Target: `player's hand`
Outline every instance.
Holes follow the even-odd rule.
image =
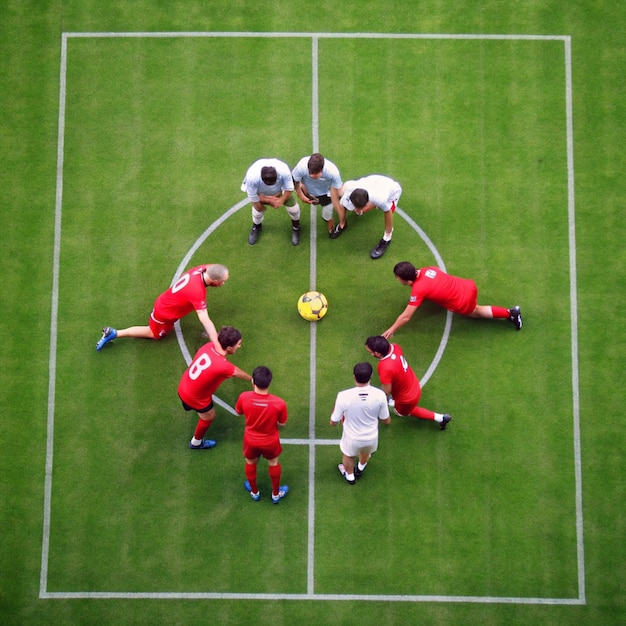
[[[390,339],[393,335],[393,331],[392,333],[389,329],[385,331],[380,335],[386,339]]]

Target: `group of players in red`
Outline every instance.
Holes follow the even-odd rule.
[[[189,448],[195,450],[209,449],[217,445],[214,440],[204,438],[215,417],[213,395],[224,380],[235,377],[252,382],[254,390],[241,393],[235,404],[236,413],[244,416],[243,454],[245,458],[245,488],[256,502],[261,498],[257,482],[257,466],[261,455],[268,460],[268,470],[272,486],[272,502],[277,503],[288,493],[288,485],[280,485],[282,473],[279,457],[282,451],[279,429],[287,423],[288,413],[285,400],[268,392],[273,373],[266,366],[258,366],[250,376],[227,359],[243,345],[240,330],[227,325],[218,332],[208,314],[206,303],[206,288],[222,286],[229,278],[228,269],[219,263],[195,267],[182,274],[173,285],[156,299],[148,324],[117,330],[112,327],[105,327],[96,345],[98,351],[116,338],[131,337],[161,339],[170,332],[178,320],[195,310],[210,341],[198,350],[179,383],[178,394],[185,410],[197,412],[199,418]],[[455,313],[473,318],[507,319],[519,330],[523,327],[520,306],[509,308],[477,304],[477,289],[474,281],[453,276],[434,266],[417,269],[410,262],[400,262],[394,268],[394,274],[399,282],[411,288],[411,295],[407,307],[382,335],[369,337],[366,342],[366,350],[378,360],[378,373],[382,389],[388,396],[396,414],[436,421],[444,431],[451,418],[450,414],[437,413],[418,406],[421,394],[420,382],[404,356],[401,347],[388,341],[399,328],[410,320],[416,309],[427,299]]]

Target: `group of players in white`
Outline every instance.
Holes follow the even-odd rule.
[[[284,207],[291,218],[292,226],[291,241],[294,246],[300,243],[300,206],[294,195],[303,203],[322,206],[322,219],[326,222],[330,238],[334,239],[340,236],[347,227],[346,211],[361,215],[374,209],[380,209],[384,216],[384,234],[370,254],[373,259],[380,258],[386,251],[391,241],[393,232],[393,215],[402,192],[400,184],[391,178],[377,174],[370,175],[343,183],[338,167],[319,153],[301,158],[292,170],[285,162],[275,158],[265,158],[255,161],[246,172],[241,188],[247,195],[252,205],[252,226],[248,239],[249,245],[255,245],[262,230],[266,207]],[[339,218],[336,224],[333,218],[333,209]]]

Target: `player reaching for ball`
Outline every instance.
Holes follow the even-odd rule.
[[[235,405],[235,411],[245,417],[245,428],[243,438],[243,453],[245,460],[245,476],[244,487],[250,494],[252,500],[257,501],[261,498],[257,482],[258,460],[262,456],[268,460],[268,471],[272,486],[272,502],[276,504],[287,495],[289,489],[287,485],[280,485],[282,469],[279,459],[282,450],[279,431],[287,422],[288,413],[285,401],[280,397],[270,394],[268,390],[273,377],[270,369],[264,366],[255,367],[252,375],[253,391],[245,391],[239,397]]]
[[[445,430],[452,417],[448,414],[442,414],[418,406],[421,395],[421,386],[419,380],[405,358],[401,347],[397,344],[390,344],[383,336],[372,336],[367,339],[365,345],[367,351],[379,361],[377,369],[382,389],[393,400],[394,412],[400,416],[410,416],[420,419],[435,421],[440,424],[440,430]]]
[[[213,395],[224,380],[233,377],[251,381],[252,377],[244,371],[229,362],[227,357],[235,353],[242,346],[242,337],[240,331],[234,327],[226,326],[219,331],[217,342],[207,343],[198,350],[189,366],[181,378],[178,389],[179,397],[185,410],[197,412],[199,417],[193,436],[189,444],[190,449],[209,449],[216,445],[216,441],[204,439],[205,435],[216,415],[213,400]]]
[[[203,326],[210,340],[215,343],[219,338],[214,324],[208,315],[206,303],[206,287],[221,287],[229,279],[229,272],[225,265],[217,264],[209,264],[193,268],[182,274],[174,284],[157,298],[150,316],[149,325],[143,326],[135,326],[117,330],[111,327],[103,328],[101,337],[96,344],[96,348],[99,352],[107,343],[117,338],[129,337],[159,340],[169,333],[177,321],[194,310]]]
[[[396,278],[401,284],[411,287],[411,294],[408,305],[391,326],[381,335],[388,339],[402,326],[407,323],[424,300],[432,301],[452,312],[473,318],[506,319],[512,322],[517,330],[521,329],[523,324],[520,306],[510,308],[477,304],[477,288],[474,281],[450,275],[437,267],[425,267],[417,269],[410,262],[401,262],[396,264],[393,271]]]
[[[390,424],[390,418],[386,395],[384,391],[371,385],[372,365],[366,362],[355,364],[353,371],[355,387],[338,392],[333,411],[330,420],[330,425],[334,426],[340,422],[343,422],[343,431],[340,443],[340,449],[342,453],[342,463],[337,466],[340,473],[350,485],[354,485],[357,479],[361,477],[372,455],[378,448],[378,423]]]

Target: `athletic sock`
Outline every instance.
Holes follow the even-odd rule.
[[[507,318],[507,320],[510,316],[509,310],[507,308],[496,306],[491,306],[492,314],[493,318],[497,318],[498,319],[503,318]]]
[[[252,208],[252,218],[253,224],[257,225],[261,225],[263,221],[264,217],[264,212],[262,211],[258,211],[254,208]]]
[[[194,439],[202,441],[206,433],[210,426],[205,420],[200,419],[197,424],[194,434]]]
[[[435,420],[435,414],[433,411],[419,407],[415,407],[410,413],[410,415],[419,419]]]
[[[250,464],[246,462],[245,465],[245,474],[251,488],[251,492],[254,494],[258,493],[257,476],[257,464]]]
[[[277,465],[272,466],[268,466],[268,470],[272,485],[272,492],[274,496],[278,496],[280,488],[280,482],[281,478],[282,470],[280,463],[275,464]]]

